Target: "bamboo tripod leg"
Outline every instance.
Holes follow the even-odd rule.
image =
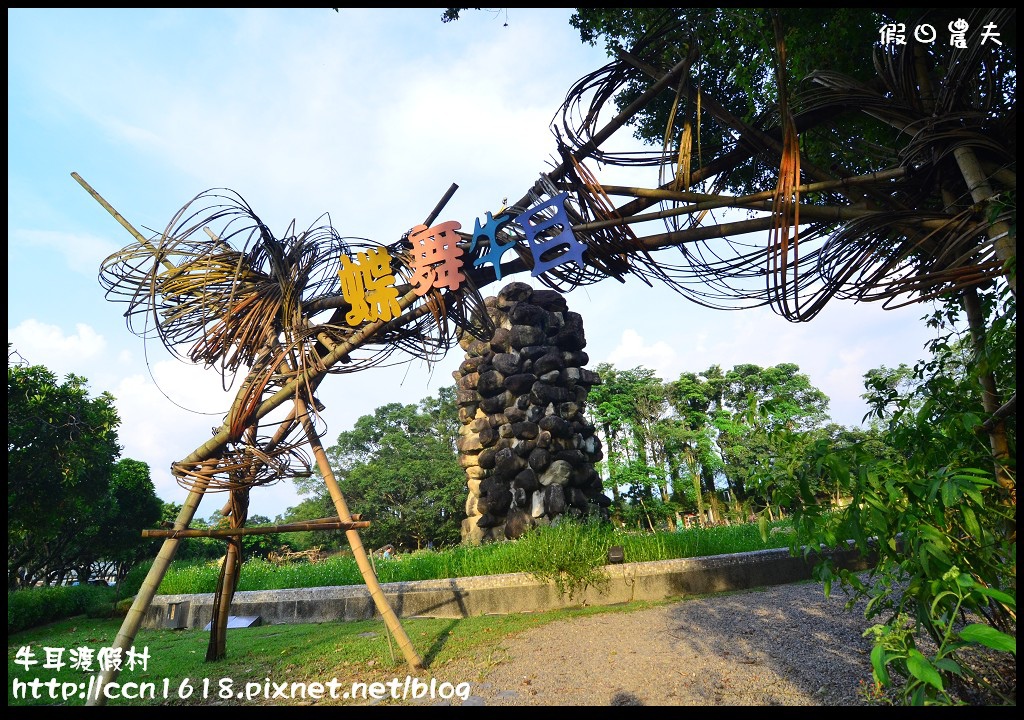
[[[206,661],[216,661],[226,657],[226,637],[232,600],[238,583],[241,564],[241,546],[242,536],[236,536],[228,539],[217,591],[215,595],[213,617],[211,621],[211,634],[206,657]],[[231,520],[232,528],[244,525],[244,515],[240,524],[236,526],[237,518],[233,512]]]
[[[171,537],[165,540],[118,632],[113,647],[120,648],[123,653],[131,647],[143,619],[176,553],[180,539]],[[175,522],[174,529],[181,530],[189,527],[206,489],[206,481],[199,480],[189,493]],[[120,669],[114,666],[98,674],[95,696],[87,698],[86,706],[106,705],[106,699],[102,689],[109,683],[115,681]],[[272,442],[279,442],[286,432],[287,426],[292,423],[297,411],[293,408],[281,425]],[[189,456],[188,461],[193,462],[209,456],[209,452],[204,451],[206,444]]]
[[[396,639],[408,664],[414,669],[420,670],[424,669],[424,665],[396,615],[387,600],[366,554],[357,530],[346,530],[346,537],[371,596],[387,627]],[[307,433],[307,437],[336,509],[339,519],[345,522],[351,522],[351,515],[327,459],[326,453],[307,413],[304,401],[297,400],[297,409]]]
[[[126,616],[112,646],[120,649],[123,654],[131,647],[146,612],[176,553],[180,539],[168,538],[164,542]],[[175,522],[175,529],[186,529],[192,520],[204,494],[205,486],[190,491]],[[101,671],[97,677],[95,694],[87,698],[85,706],[101,706],[106,704],[106,697],[103,693],[104,688],[118,677],[120,668],[113,664],[109,669]]]

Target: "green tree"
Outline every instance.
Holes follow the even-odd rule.
[[[115,464],[107,493],[97,502],[89,516],[91,522],[84,532],[75,535],[78,557],[76,568],[80,579],[99,574],[103,577],[111,577],[119,583],[135,564],[156,554],[159,542],[143,540],[140,529],[155,527],[161,518],[162,503],[156,494],[147,463],[124,457]]]
[[[715,480],[723,470],[722,459],[715,441],[716,430],[712,422],[712,413],[722,409],[725,376],[720,367],[714,364],[701,374],[685,372],[667,386],[668,399],[673,411],[675,446],[680,483],[696,510],[701,522],[705,521],[704,497],[716,493]]]
[[[252,558],[260,558],[265,559],[270,553],[279,549],[283,543],[283,536],[277,533],[262,535],[242,535],[243,557],[247,559]],[[273,519],[260,515],[254,515],[247,518],[245,527],[263,527],[275,525]]]
[[[665,387],[653,370],[640,366],[627,370],[619,370],[609,363],[601,363],[595,369],[603,381],[592,388],[588,402],[594,422],[604,436],[603,444],[607,450],[607,458],[598,466],[607,472],[606,483],[612,487],[614,505],[622,513],[624,497],[634,504],[642,504],[659,509],[642,513],[651,522],[671,525],[675,510],[672,498],[671,470],[674,461],[669,453],[673,438],[670,425],[666,424],[666,414],[669,408]]]
[[[462,424],[459,418],[456,400],[456,388],[454,384],[439,389],[437,397],[430,396],[421,400],[420,405],[421,412],[431,419],[431,423],[438,435],[439,439],[447,443],[453,451],[457,449],[457,442]]]
[[[988,363],[974,357],[975,340],[958,336],[963,320],[956,301],[942,302],[930,322],[947,331],[928,346],[932,357],[914,366],[912,383],[904,384],[905,372],[877,369],[866,374],[866,394],[879,421],[884,423],[887,453],[860,441],[840,448],[830,441],[820,441],[810,448],[805,462],[793,467],[788,481],[776,484],[776,502],[794,507],[798,532],[794,542],[810,547],[831,546],[848,537],[863,551],[878,553],[869,581],[824,562],[817,569],[827,588],[839,581],[867,600],[867,616],[880,619],[872,629],[875,645],[871,658],[875,680],[892,689],[894,675],[904,679],[900,691],[906,703],[958,703],[967,692],[992,692],[991,683],[961,660],[963,653],[984,649],[1015,654],[1015,487],[1000,484],[1000,475],[1015,477],[1015,422],[1012,414],[1004,419],[1009,452],[1000,467],[995,464],[980,419],[985,417],[983,373],[992,373],[1001,380],[1007,397],[1015,396],[1015,300],[1005,287],[985,297]],[[837,511],[813,492],[818,481],[849,496],[852,502]],[[922,632],[931,638],[935,649],[927,651],[918,639]],[[991,697],[995,702],[1014,702],[1012,698]]]
[[[627,512],[619,501],[620,514],[635,516],[642,526],[655,522],[673,527],[675,514],[685,507],[694,507],[703,519],[705,500],[716,502],[719,477],[726,482],[739,518],[768,505],[767,496],[750,497],[749,482],[759,467],[793,451],[780,443],[795,436],[775,432],[784,428],[796,433],[823,427],[827,419],[828,399],[794,363],[783,363],[766,369],[752,364],[738,365],[726,373],[714,365],[701,374],[683,373],[678,380],[664,384],[650,369],[639,367],[623,371],[605,362],[596,367],[603,383],[592,390],[590,401],[595,421],[605,436],[607,482],[631,504],[644,507]],[[748,507],[753,498],[757,508]]]
[[[741,503],[749,499],[751,480],[761,464],[790,453],[782,443],[795,437],[794,433],[823,427],[827,419],[828,397],[810,383],[810,379],[794,363],[783,363],[766,369],[752,364],[737,365],[725,374],[721,405],[714,413],[712,422],[718,431],[716,441],[722,453],[724,471],[734,501]],[[763,508],[767,498],[757,498]],[[788,433],[775,432],[784,429],[792,431]]]
[[[588,402],[593,420],[603,437],[603,445],[606,450],[605,460],[598,464],[598,468],[606,471],[605,484],[610,487],[613,497],[613,507],[620,508],[621,504],[619,483],[612,480],[610,469],[617,463],[621,463],[626,453],[626,438],[624,434],[627,430],[630,407],[629,397],[625,390],[625,383],[620,381],[619,372],[610,363],[601,363],[594,370],[601,378],[601,383],[592,387],[588,397]]]
[[[225,555],[225,542],[221,539],[206,537],[198,537],[196,538],[184,538],[180,540],[175,556],[175,560],[202,562],[214,560]],[[164,502],[161,509],[161,524],[166,527],[172,527],[182,509],[182,505],[178,503]],[[196,529],[206,529],[213,526],[200,518],[194,518],[188,527]],[[219,520],[218,516],[214,524]]]
[[[120,451],[116,429],[119,424],[113,396],[105,392],[90,398],[85,378],[69,374],[63,383],[45,367],[20,364],[9,355],[8,377],[8,589],[34,584],[38,581],[53,582],[62,580],[70,570],[67,554],[76,543],[76,537],[90,522],[99,502],[108,496],[115,461]]]
[[[457,460],[453,436],[454,392],[449,392],[415,405],[388,404],[359,419],[352,430],[340,433],[336,444],[326,450],[341,490],[352,510],[372,523],[360,533],[370,547],[390,544],[416,550],[431,542],[438,546],[458,543],[467,492],[464,473]]]
[[[900,363],[896,368],[889,368],[885,365],[869,370],[864,376],[865,386],[871,393],[865,393],[861,397],[871,402],[874,409],[862,419],[872,427],[884,428],[886,418],[896,411],[898,406],[916,400],[913,391],[919,384],[915,377],[914,369],[904,363]]]
[[[276,524],[282,524],[308,521],[337,516],[336,510],[327,492],[319,492],[303,500],[298,504],[287,509],[284,514],[277,517]],[[293,550],[302,551],[317,547],[327,551],[334,551],[346,546],[344,533],[340,531],[303,531],[288,533],[286,544]]]

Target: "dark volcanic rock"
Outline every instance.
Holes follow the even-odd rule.
[[[489,338],[479,339],[462,332],[458,342],[468,355],[454,374],[461,429],[458,441],[460,465],[465,468],[470,494],[465,505],[468,519],[462,524],[465,543],[517,538],[537,523],[546,524],[564,515],[579,517],[595,514],[607,519],[608,500],[593,464],[602,458],[601,445],[593,425],[585,418],[588,389],[601,381],[598,375],[584,367],[589,361],[581,314],[569,310],[565,298],[554,290],[533,290],[528,284],[511,282],[494,297],[484,297],[484,305],[495,329]]]

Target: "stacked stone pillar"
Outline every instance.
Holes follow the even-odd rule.
[[[565,298],[554,290],[535,290],[523,282],[507,284],[495,297],[486,297],[485,304],[496,329],[489,342],[466,335],[459,341],[467,356],[454,374],[461,426],[459,442],[460,463],[466,472],[469,490],[462,530],[463,543],[471,544],[517,538],[533,525],[554,523],[562,516],[583,517],[592,514],[605,518],[611,501],[603,494],[602,482],[593,465],[604,457],[594,426],[585,418],[585,406],[590,386],[601,383],[599,375],[583,367],[589,360],[581,315],[569,311]]]

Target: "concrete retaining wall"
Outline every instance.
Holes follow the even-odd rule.
[[[589,588],[572,596],[561,593],[554,583],[543,582],[526,573],[381,584],[392,610],[401,618],[420,617],[456,618],[480,615],[531,612],[586,605],[612,605],[642,600],[651,601],[809,580],[814,562],[791,556],[786,548],[717,556],[605,566],[610,580],[605,588]],[[236,591],[230,611],[233,616],[260,616],[264,624],[310,623],[364,620],[380,617],[366,587],[362,585],[264,591]],[[143,627],[204,627],[212,618],[213,593],[189,595],[159,595],[154,598],[143,621]],[[868,562],[853,549],[830,553],[838,566],[856,570],[868,568]]]

